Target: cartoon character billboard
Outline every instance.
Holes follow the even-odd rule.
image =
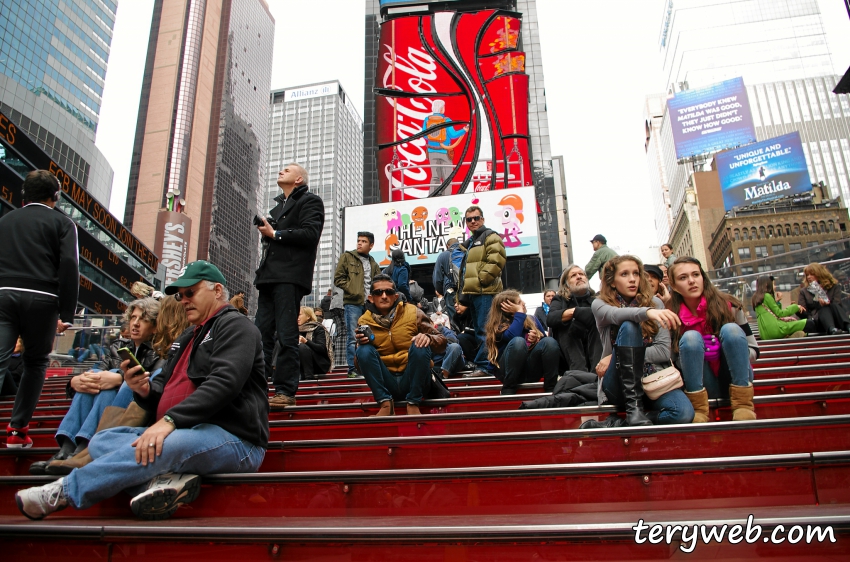
[[[525,53],[518,51],[521,23],[521,14],[499,10],[484,10],[477,12],[443,12],[390,19],[381,25],[377,74],[375,86],[379,181],[382,201],[396,201],[533,185],[529,154],[528,109],[528,77],[525,73]]]
[[[373,232],[375,239],[372,255],[382,267],[389,265],[391,250],[402,249],[411,265],[434,263],[439,253],[446,249],[446,242],[453,237],[462,242],[470,236],[464,220],[465,210],[474,204],[482,208],[486,227],[501,234],[508,256],[535,255],[540,253],[536,201],[534,187],[484,192],[473,192],[452,196],[419,200],[411,200],[350,207],[346,208],[345,233],[345,249],[356,248],[357,231]]]
[[[716,163],[725,209],[764,202],[790,195],[811,191],[811,181],[799,131],[717,154]]]

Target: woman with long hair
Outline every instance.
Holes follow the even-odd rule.
[[[733,420],[756,420],[753,403],[753,373],[751,365],[758,357],[758,346],[749,326],[741,302],[731,295],[721,292],[713,285],[697,259],[683,256],[678,258],[668,271],[673,292],[671,306],[681,319],[681,328],[674,333],[673,340],[677,349],[686,395],[693,405],[695,412],[694,423],[708,422],[708,398],[731,397]]]
[[[152,341],[152,346],[162,359],[167,359],[173,342],[190,326],[183,305],[175,299],[167,298],[161,301],[157,323],[156,331]]]
[[[691,423],[694,411],[680,389],[671,390],[653,401],[645,397],[642,386],[642,378],[671,366],[670,328],[678,325],[678,317],[664,307],[661,301],[654,295],[640,258],[623,254],[608,261],[603,269],[599,296],[591,306],[603,346],[602,358],[596,368],[597,375],[601,378],[599,389],[599,403],[609,402],[626,411],[625,425],[634,426],[658,424]],[[601,427],[623,425],[623,421],[616,415],[603,422],[588,421],[581,427]]]
[[[812,263],[804,268],[805,280],[798,298],[798,304],[805,309],[804,314],[814,321],[814,330],[832,335],[844,334],[846,329],[850,329],[847,312],[841,299],[842,291],[836,280],[826,268],[818,263]]]
[[[312,308],[302,305],[298,318],[299,339],[300,375],[301,380],[315,380],[317,374],[326,374],[333,366],[333,350],[330,337],[325,327],[318,321]]]
[[[792,304],[783,310],[778,306],[773,277],[769,276],[761,276],[757,280],[755,293],[752,298],[752,304],[757,316],[759,335],[762,340],[769,340],[785,338],[799,332],[804,336],[808,331],[812,331],[813,321],[803,319],[799,320],[785,319],[799,313],[805,312],[805,308],[796,304]]]
[[[527,315],[526,308],[519,292],[515,290],[505,290],[495,296],[492,302],[485,328],[485,344],[489,362],[496,368],[495,375],[503,384],[500,395],[516,395],[518,385],[525,382],[537,382],[542,377],[544,381],[544,392],[553,392],[558,377],[559,351],[557,343],[553,338],[545,336],[545,329],[533,315]]]

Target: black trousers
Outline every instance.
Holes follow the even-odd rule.
[[[22,356],[24,369],[11,417],[11,426],[15,428],[25,428],[31,419],[41,394],[56,332],[59,315],[58,301],[56,297],[30,292],[5,289],[0,291],[0,388],[8,372],[8,365],[18,337],[22,338],[25,350]]]
[[[828,305],[822,307],[818,310],[816,324],[819,331],[822,332],[827,333],[834,328],[843,329],[846,319],[842,318],[843,309],[841,305],[835,305],[833,302]]]
[[[327,356],[322,357],[318,357],[312,349],[307,344],[299,344],[298,348],[300,360],[300,380],[315,380],[317,374],[325,374],[329,371],[330,362]]]
[[[303,287],[287,283],[258,285],[258,306],[255,323],[261,334],[267,377],[274,373],[272,380],[276,393],[282,393],[293,398],[298,390],[300,375],[300,358],[298,348],[299,334],[297,320],[300,309],[300,302],[307,292]],[[275,345],[275,333],[281,346],[273,369],[272,361]]]

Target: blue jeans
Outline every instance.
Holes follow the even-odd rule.
[[[105,354],[104,349],[100,344],[89,344],[89,351],[100,360],[104,359]]]
[[[89,441],[95,433],[101,417],[106,407],[111,406],[126,408],[133,399],[133,393],[126,383],[122,383],[118,388],[103,390],[97,394],[76,393],[69,408],[56,433],[56,437],[63,436],[74,442],[79,438]],[[151,380],[158,375],[161,369],[157,369],[151,376]],[[93,372],[100,371],[96,367]]]
[[[354,371],[355,357],[355,329],[357,328],[359,319],[365,312],[365,306],[360,305],[344,304],[344,315],[347,339],[346,340],[346,356],[349,372]]]
[[[470,308],[477,338],[481,344],[473,361],[480,370],[492,371],[493,367],[490,363],[487,357],[487,348],[484,344],[486,335],[484,330],[494,296],[495,295],[489,294],[487,295],[470,295],[471,303],[469,307]]]
[[[135,448],[130,445],[148,428],[119,427],[105,430],[96,434],[89,444],[89,452],[94,461],[83,467],[76,469],[63,479],[64,493],[70,504],[79,509],[85,509],[124,490],[137,488],[157,476],[170,472],[204,475],[222,473],[249,473],[258,471],[265,454],[265,449],[241,440],[218,426],[210,424],[201,424],[189,429],[177,429],[165,438],[161,456],[146,466],[138,465],[135,458]]]
[[[644,404],[648,405],[647,410],[657,414],[652,421],[656,425],[691,423],[694,417],[693,406],[680,388],[664,394],[654,401],[644,396]],[[603,378],[602,387],[609,402],[620,407],[625,403],[620,377],[616,367],[616,347],[612,351],[610,363]],[[644,345],[640,325],[632,322],[624,322],[619,328],[615,342],[615,346],[623,347],[640,347]]]
[[[442,356],[433,356],[434,365],[442,370],[447,371],[450,376],[456,373],[464,365],[462,347],[457,343],[448,343],[445,352]]]
[[[705,388],[710,398],[728,397],[728,383],[738,386],[748,386],[753,379],[753,373],[749,360],[749,349],[746,337],[743,331],[737,324],[729,323],[722,326],[719,333],[722,358],[720,372],[715,376],[704,357],[705,351],[703,336],[695,330],[686,331],[679,339],[679,357],[685,390],[689,392],[697,392]]]
[[[376,402],[380,403],[390,400],[405,400],[409,403],[418,405],[424,399],[424,395],[430,384],[430,365],[432,354],[430,347],[419,348],[413,345],[409,348],[407,366],[404,372],[398,373],[391,373],[381,359],[377,349],[372,345],[360,345],[355,352],[360,370],[372,392]]]
[[[558,379],[559,359],[560,351],[557,343],[552,337],[544,337],[529,351],[525,338],[517,336],[513,338],[506,346],[498,361],[500,368],[496,370],[496,375],[503,383],[501,394],[516,394],[517,386],[522,383],[529,382],[538,382],[542,376],[544,382],[544,392],[552,392]]]
[[[72,354],[77,362],[82,362],[86,360],[91,353],[91,350],[88,348],[79,348]]]

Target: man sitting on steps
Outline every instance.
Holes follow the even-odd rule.
[[[355,353],[359,370],[364,377],[380,407],[379,416],[394,415],[393,400],[406,400],[408,415],[420,415],[419,405],[430,385],[432,354],[446,351],[447,338],[435,329],[429,317],[414,305],[400,302],[396,287],[389,276],[381,274],[372,279],[366,312],[359,319],[359,325],[370,328],[374,339],[360,331],[356,333],[358,346]]]
[[[203,260],[187,265],[184,274],[164,291],[181,301],[193,330],[188,330],[171,345],[177,350],[159,375],[153,379],[139,366],[130,368],[129,361],[121,363],[125,380],[134,393],[134,399],[142,408],[155,413],[156,422],[149,428],[119,427],[96,433],[88,445],[92,462],[49,484],[19,491],[16,495],[17,505],[24,515],[35,521],[70,505],[83,510],[126,489],[134,496],[129,505],[137,516],[148,519],[168,518],[180,505],[195,500],[200,490],[200,474],[257,472],[268,447],[268,390],[260,332],[251,321],[229,304],[225,278],[215,266]]]

